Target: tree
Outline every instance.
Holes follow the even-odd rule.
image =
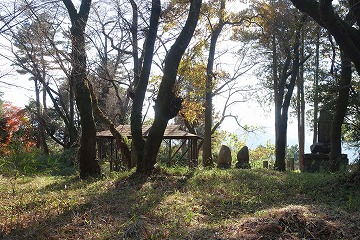
[[[300,66],[299,74],[297,78],[297,111],[298,125],[298,129],[299,157],[299,167],[301,171],[303,166],[303,161],[305,141],[305,104],[304,81],[305,83],[304,74],[304,65]],[[305,31],[306,30],[302,29],[301,34],[301,42],[300,57],[300,61],[303,62],[304,60],[305,55],[304,57],[305,52],[304,48],[305,42]]]
[[[275,143],[276,151],[275,168],[281,171],[285,171],[285,160],[287,141],[287,126],[289,109],[293,92],[299,73],[300,66],[307,60],[309,56],[304,57],[301,61],[300,58],[301,30],[305,24],[306,18],[300,14],[294,9],[290,8],[286,1],[272,1],[268,3],[260,2],[255,5],[255,9],[260,16],[257,22],[261,27],[259,43],[261,47],[270,55],[271,62],[267,61],[265,69],[270,69],[266,76],[268,80],[264,85],[272,89],[275,106]]]
[[[207,60],[206,71],[205,97],[204,126],[205,127],[203,145],[203,166],[211,166],[213,163],[212,154],[212,150],[211,137],[214,132],[221,122],[218,123],[217,127],[213,128],[213,105],[212,100],[215,92],[214,85],[215,87],[214,79],[216,74],[214,70],[214,66],[216,50],[216,46],[219,38],[223,30],[226,25],[236,26],[240,25],[244,22],[244,18],[234,17],[234,15],[226,14],[226,0],[220,0],[218,3],[220,7],[212,9],[213,2],[204,5],[208,12],[207,18],[209,22],[210,34],[210,38],[209,51]],[[213,17],[215,17],[217,21],[214,25],[211,21]],[[216,12],[214,16],[211,14],[212,10]],[[221,89],[217,89],[218,91]],[[222,85],[225,86],[226,84]]]
[[[30,74],[30,79],[34,81],[37,103],[37,107],[31,109],[37,114],[40,128],[45,128],[48,136],[65,148],[70,148],[76,143],[78,136],[78,128],[76,120],[74,97],[74,86],[68,82],[70,78],[70,72],[69,68],[70,57],[67,51],[68,47],[68,41],[63,40],[68,31],[61,28],[64,16],[62,11],[57,11],[57,14],[51,16],[48,12],[48,7],[57,8],[60,6],[52,2],[37,3],[33,2],[28,4],[21,1],[14,6],[21,9],[24,3],[27,7],[12,21],[15,26],[2,33],[3,41],[1,47],[5,50],[0,53],[0,55],[16,67],[17,72],[23,74]],[[62,129],[54,129],[59,123],[63,120]],[[48,107],[47,98],[53,106]],[[56,114],[56,118],[51,118],[47,116]],[[39,96],[42,90],[42,97]],[[64,81],[64,74],[66,77]]]
[[[345,115],[348,102],[349,91],[351,76],[351,69],[345,65],[348,65],[346,58],[349,58],[354,64],[359,75],[360,73],[360,29],[359,31],[360,20],[357,15],[360,9],[360,0],[350,0],[341,6],[347,9],[347,15],[343,14],[334,7],[332,0],[322,0],[318,1],[314,0],[291,0],[296,7],[310,16],[319,24],[328,30],[334,37],[342,52],[342,69],[341,78],[339,86],[339,91],[338,102],[336,106],[336,112],[333,121],[331,136],[331,154],[330,152],[331,170],[333,171],[337,170],[340,164],[341,148],[341,126],[344,120]]]
[[[251,69],[255,65],[244,60],[247,54],[246,46],[247,42],[243,45],[239,44],[238,37],[231,34],[251,19],[247,17],[245,12],[234,12],[226,10],[226,1],[221,0],[203,3],[201,17],[198,26],[198,30],[194,36],[194,42],[184,55],[179,70],[179,86],[184,99],[183,106],[184,107],[181,111],[182,118],[176,122],[183,122],[190,132],[204,136],[203,140],[199,143],[199,150],[202,146],[203,166],[213,166],[213,143],[212,139],[215,132],[226,118],[233,117],[239,125],[241,127],[236,116],[230,113],[230,108],[237,103],[245,101],[241,93],[244,92],[249,93],[244,87],[240,87],[237,81],[239,77]],[[212,101],[215,96],[219,96],[225,99],[225,103],[221,106],[216,106],[221,111],[216,113],[216,109]],[[225,41],[234,42],[234,46],[221,47],[221,41]],[[222,61],[229,58],[236,59],[236,61]],[[233,72],[227,69],[233,66]]]
[[[18,50],[13,52],[15,58],[14,63],[18,68],[18,72],[22,74],[31,74],[30,79],[34,81],[35,97],[35,111],[37,123],[37,142],[36,146],[43,149],[44,154],[48,155],[49,151],[46,140],[46,122],[45,118],[46,106],[46,85],[48,84],[47,79],[50,62],[44,59],[49,58],[49,53],[45,47],[46,37],[52,35],[50,22],[47,20],[48,16],[44,14],[34,19],[28,24],[24,24],[12,37],[14,41],[14,45]],[[42,98],[40,97],[41,89],[43,90],[43,94]],[[8,31],[12,33],[13,29]]]
[[[98,176],[100,173],[100,167],[96,159],[96,130],[92,106],[93,106],[91,95],[88,84],[87,73],[85,30],[90,10],[91,0],[82,0],[79,10],[78,12],[71,0],[62,0],[67,9],[71,22],[70,34],[72,46],[71,59],[72,70],[70,77],[70,83],[74,84],[77,107],[79,111],[80,117],[81,132],[79,156],[80,170],[80,177],[85,178],[91,176]]]
[[[161,10],[161,5],[159,0],[153,0],[152,3],[150,22],[148,33],[145,41],[144,56],[142,67],[140,72],[137,51],[135,48],[136,53],[133,53],[134,61],[134,72],[135,76],[134,81],[134,94],[132,107],[131,114],[131,130],[133,142],[133,150],[136,153],[131,156],[136,158],[137,166],[137,173],[144,173],[148,171],[147,166],[145,161],[150,159],[145,159],[145,154],[144,149],[145,145],[145,141],[142,134],[142,109],[146,91],[148,84],[152,61],[154,49],[155,41],[156,40],[160,14]],[[137,5],[132,1],[133,11],[135,10]],[[136,18],[137,14],[134,11],[134,17]],[[135,44],[137,45],[137,41],[132,43]],[[137,35],[134,32],[132,36]],[[153,149],[156,151],[158,149]]]
[[[156,162],[157,155],[167,123],[171,119],[176,116],[181,108],[182,99],[177,96],[175,87],[176,77],[181,59],[193,35],[199,17],[202,0],[191,0],[190,7],[186,22],[178,37],[166,55],[162,79],[154,108],[155,110],[155,118],[148,135],[146,142],[142,139],[141,125],[141,110],[148,82],[148,78],[150,70],[153,48],[155,40],[160,10],[160,1],[153,1],[152,8],[152,13],[150,19],[150,23],[146,45],[145,52],[143,69],[147,71],[141,71],[139,81],[135,89],[131,120],[132,135],[134,142],[136,137],[134,144],[137,155],[137,172],[148,173],[153,169]],[[147,61],[147,54],[149,54]]]

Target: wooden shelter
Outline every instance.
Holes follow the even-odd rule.
[[[188,154],[189,160],[189,166],[197,166],[198,162],[198,140],[202,138],[194,134],[181,130],[179,125],[168,125],[165,130],[163,137],[163,139],[168,145],[168,159],[170,163],[175,155],[179,153],[182,148],[183,150],[180,159],[183,159]],[[119,158],[121,158],[121,154],[118,153],[116,141],[111,132],[108,130],[106,131],[97,132],[98,159],[103,159],[103,156],[105,156],[102,142],[107,141],[110,146],[110,168],[114,170],[113,163],[119,162]],[[120,125],[116,128],[121,135],[131,140],[131,129],[130,125]],[[151,126],[143,126],[142,132],[145,139],[147,137]],[[177,140],[181,142],[174,152],[172,148],[172,140]]]

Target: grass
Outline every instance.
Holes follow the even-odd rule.
[[[360,227],[357,223],[360,219],[360,196],[359,181],[351,181],[343,174],[279,172],[261,169],[247,170],[232,169],[228,170],[192,170],[185,168],[161,168],[149,177],[137,175],[132,172],[112,173],[101,179],[80,180],[77,176],[52,176],[48,175],[16,178],[0,176],[0,239],[356,239],[360,234]]]

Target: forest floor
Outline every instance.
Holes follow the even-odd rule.
[[[132,172],[112,173],[100,179],[82,181],[76,176],[53,176],[45,175],[14,177],[0,176],[0,239],[360,239],[360,179],[351,179],[345,174],[278,172],[264,169],[244,170],[233,169],[227,170],[192,170],[185,168],[162,168],[149,177],[136,175]]]

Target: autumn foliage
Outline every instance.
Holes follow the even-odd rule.
[[[9,154],[11,144],[16,142],[21,144],[25,149],[26,151],[30,151],[35,144],[34,130],[29,117],[27,111],[18,107],[14,106],[9,103],[4,103],[2,106],[2,113],[0,117],[0,154],[5,155]]]

